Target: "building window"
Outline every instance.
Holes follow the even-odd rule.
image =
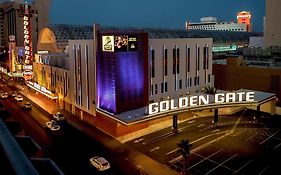
[[[157,94],[157,93],[158,87],[157,89],[157,84],[155,84],[155,89],[154,93]]]
[[[179,74],[180,64],[179,65],[180,61],[180,50],[181,49],[177,48],[177,57],[176,62],[177,68],[176,66],[177,72],[176,70],[177,74]]]
[[[179,89],[182,89],[182,80],[179,80]]]
[[[190,76],[189,81],[189,87],[192,87],[192,78]]]
[[[188,46],[187,51],[187,72],[190,72],[190,49]]]
[[[152,92],[154,92],[154,88],[152,84],[151,87],[151,97],[154,93]]]
[[[207,69],[207,47],[205,44],[203,51],[203,69]]]
[[[151,50],[151,59],[152,57],[151,62],[151,75],[153,79],[155,76],[155,51],[153,50]]]
[[[164,93],[164,83],[161,83],[161,93]]]
[[[168,82],[165,82],[165,92],[168,92]]]
[[[168,73],[168,54],[167,51],[168,53],[167,49],[164,49],[164,75],[166,76]]]
[[[209,73],[208,75],[208,83],[210,83],[211,79],[211,75]]]
[[[173,52],[173,74],[176,74],[176,50],[174,47]]]
[[[197,60],[198,58],[197,70],[200,70],[200,47],[197,47]]]

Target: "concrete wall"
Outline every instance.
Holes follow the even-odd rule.
[[[273,46],[277,46],[281,47],[281,25],[280,21],[281,13],[280,6],[281,8],[281,1],[279,0],[266,0],[266,8],[265,31],[265,45],[266,47]]]
[[[227,65],[221,64],[213,64],[213,73],[215,77],[215,87],[219,89],[226,90],[237,90],[242,88],[274,93],[277,95],[278,99],[281,99],[281,69],[276,68],[264,67],[248,67],[243,63],[242,59],[236,58],[229,58],[227,61]],[[276,105],[280,105],[279,101]]]
[[[190,95],[196,92],[200,92],[202,88],[208,84],[213,85],[212,66],[212,49],[213,43],[211,38],[181,38],[177,39],[149,39],[149,47],[150,51],[149,58],[151,62],[151,50],[154,50],[155,54],[155,76],[153,79],[150,74],[150,92],[153,91],[153,93],[150,97],[150,100],[159,101],[163,98],[163,99],[172,98],[176,98],[182,95],[186,95],[189,91]],[[179,48],[179,74],[173,74],[173,48]],[[203,69],[204,58],[203,57],[203,51],[205,45],[209,48],[209,54],[208,69]],[[168,56],[167,59],[168,71],[167,75],[164,74],[164,49],[166,47]],[[200,47],[199,58],[199,70],[197,70],[196,65],[196,44],[199,49]],[[165,83],[163,82],[167,82],[168,86],[168,92],[161,93],[161,83]],[[188,63],[186,47],[190,48],[190,70],[188,73],[187,67]],[[199,85],[194,85],[194,80],[197,74],[199,77]],[[191,86],[187,86],[188,82],[188,79],[191,79]],[[179,88],[179,83],[180,79],[182,82],[182,88]],[[155,92],[155,86],[157,83],[157,95]],[[210,74],[210,82],[208,82],[208,77]],[[175,87],[177,82],[177,88]]]
[[[69,61],[70,65],[69,78],[69,85],[70,103],[76,107],[81,109],[95,116],[96,106],[95,99],[95,91],[96,87],[95,74],[96,69],[95,66],[95,61],[93,51],[94,51],[93,46],[93,40],[69,40]]]

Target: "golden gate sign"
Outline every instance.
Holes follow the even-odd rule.
[[[32,47],[31,32],[30,27],[31,29],[30,21],[29,6],[27,5],[25,5],[24,8],[23,24],[24,30],[24,40],[25,58],[23,68],[23,76],[25,79],[26,80],[30,80],[33,78],[32,63]]]
[[[249,102],[255,102],[255,92],[251,91],[247,92],[240,92],[222,93],[218,93],[214,95],[199,95],[183,97],[176,99],[167,100],[159,102],[157,102],[149,104],[149,108],[148,112],[150,116],[150,114],[155,114],[164,112],[168,112],[172,110],[177,110],[184,109],[189,108],[187,107],[193,108],[211,105],[218,104],[225,104]],[[212,98],[214,98],[212,102],[210,100],[210,96],[215,96]]]

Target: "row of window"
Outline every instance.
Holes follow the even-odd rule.
[[[228,29],[220,29],[212,27],[205,27],[201,26],[197,27],[198,26],[194,27],[196,26],[188,28],[190,29],[194,29],[203,30],[212,30],[227,31],[243,31],[245,30],[240,28]]]
[[[172,62],[173,64],[172,69],[172,73],[175,74],[179,74],[181,69],[186,72],[181,72],[186,74],[186,73],[190,72],[191,62],[191,50],[189,46],[185,44],[185,53],[184,55],[180,55],[180,50],[181,49],[176,46],[173,48],[172,53],[173,51],[172,58]],[[155,69],[156,69],[155,65],[156,59],[163,59],[163,66],[162,64],[163,75],[166,76],[168,75],[168,50],[163,46],[162,58],[161,57],[161,56],[156,57],[155,52],[155,50],[151,49],[151,78],[155,78]],[[203,62],[203,69],[208,69],[209,67],[209,48],[206,44],[203,48],[203,58],[202,56]],[[200,48],[197,44],[195,50],[196,53],[195,63],[195,70],[194,68],[197,77],[197,71],[199,71],[201,66],[200,63],[201,63],[200,58],[201,60],[200,53]],[[180,65],[181,62],[180,59],[184,59],[185,63],[185,65]],[[159,66],[156,68],[160,68]]]
[[[168,82],[164,82],[159,85],[161,86],[158,86],[158,84],[151,85],[150,93],[151,97],[153,95],[157,95],[159,91],[160,90],[160,93],[164,93],[168,92]],[[200,78],[201,77],[197,76],[193,78],[195,79],[192,79],[192,77],[187,78],[185,82],[185,88],[189,88],[192,87],[192,82],[194,85],[195,86],[199,86]],[[183,89],[183,84],[181,79],[174,82],[176,83],[175,86],[175,90],[179,90]],[[211,81],[211,76],[212,75],[208,74],[208,83],[212,82]],[[193,80],[193,82],[191,81]],[[160,89],[158,89],[159,87]]]

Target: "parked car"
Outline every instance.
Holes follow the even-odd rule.
[[[54,114],[53,113],[53,118],[58,121],[61,121],[65,119],[64,115],[62,113],[58,112]]]
[[[15,91],[13,92],[12,92],[11,96],[14,97],[18,96],[17,95],[16,91]]]
[[[55,120],[51,120],[51,121],[46,122],[46,127],[52,131],[55,131],[60,130],[60,127]]]
[[[17,95],[15,98],[16,101],[23,101],[23,97],[21,95]]]
[[[4,98],[2,99],[7,98],[8,98],[8,93],[7,92],[3,92],[2,94],[1,92],[1,98]]]
[[[110,168],[110,165],[108,161],[104,158],[99,156],[95,156],[95,157],[90,158],[90,164],[94,166],[98,171],[102,171],[106,170]]]
[[[23,107],[25,109],[32,109],[32,104],[30,102],[26,102]]]

